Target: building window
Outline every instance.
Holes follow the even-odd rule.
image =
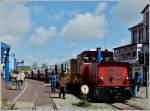
[[[149,41],[149,30],[147,26],[146,31],[146,41]]]
[[[129,58],[130,58],[130,52],[128,52],[127,54],[126,52],[126,57]]]
[[[125,58],[125,54],[122,54],[121,59],[122,60],[126,59]]]
[[[137,37],[137,33],[135,32],[132,33],[133,38],[132,39],[133,43],[134,43],[138,42],[136,41]]]
[[[135,58],[137,53],[135,51],[133,52],[132,53],[132,57]]]
[[[146,23],[149,24],[149,12],[146,12]]]
[[[139,42],[143,42],[143,30],[140,30],[139,33]]]

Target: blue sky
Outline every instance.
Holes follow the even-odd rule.
[[[78,54],[84,50],[91,49],[98,47],[105,49],[105,36],[106,38],[106,48],[113,50],[113,48],[126,44],[130,44],[130,33],[127,29],[135,25],[142,20],[142,14],[139,14],[148,2],[148,0],[134,0],[130,1],[126,0],[120,0],[118,1],[101,1],[85,2],[81,1],[73,2],[60,2],[50,1],[40,2],[36,1],[22,2],[2,2],[0,9],[1,22],[0,25],[0,40],[1,40],[11,45],[11,53],[15,52],[17,59],[24,59],[26,65],[29,65],[36,61],[39,64],[46,63],[50,65],[64,61],[76,56]]]

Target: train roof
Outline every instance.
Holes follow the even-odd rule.
[[[81,52],[78,56],[85,54],[97,54],[97,50],[88,50]],[[113,51],[108,51],[107,49],[108,53],[114,54],[113,53]],[[102,54],[103,54],[107,51],[105,49],[103,52],[102,50]]]

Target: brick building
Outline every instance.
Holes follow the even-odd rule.
[[[149,70],[148,72],[149,66],[149,5],[145,5],[147,6],[141,11],[141,14],[143,14],[143,18],[142,22],[141,22],[134,26],[128,29],[131,33],[131,43],[127,45],[114,48],[114,56],[117,61],[128,62],[131,64],[131,78],[134,78],[135,69],[139,69],[143,72],[144,80],[145,84],[149,77]],[[142,55],[142,61],[139,61],[139,57],[140,59]]]

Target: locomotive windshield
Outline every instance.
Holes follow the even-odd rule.
[[[95,51],[86,51],[82,52],[79,56],[78,54],[78,58],[77,56],[78,60],[80,60],[85,63],[87,63],[96,62],[97,60],[97,53],[99,52]],[[113,60],[113,52],[105,50],[106,51],[102,51],[101,53],[102,57],[101,61],[102,59],[102,62],[112,62]]]
[[[102,51],[102,59],[103,57],[102,62],[109,62],[113,61],[113,52],[112,52],[105,50],[106,51]]]
[[[80,59],[85,63],[89,63],[96,60],[96,51],[87,51],[83,52],[80,56],[79,54],[78,59]]]

